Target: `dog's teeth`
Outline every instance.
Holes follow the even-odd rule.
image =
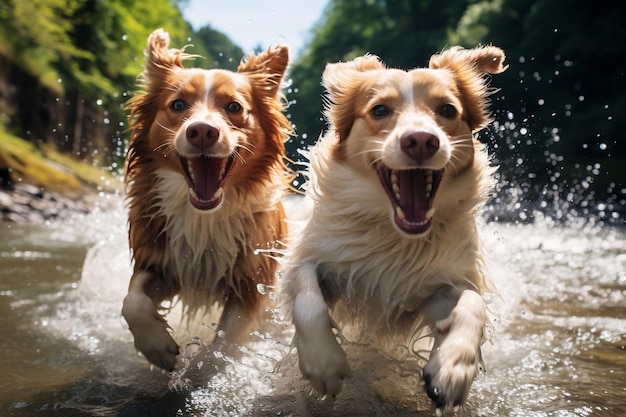
[[[395,198],[399,200],[400,198],[400,190],[398,177],[396,173],[392,172],[390,176],[391,185]]]
[[[392,189],[394,193],[396,198],[399,199],[400,197],[400,188],[398,184],[396,183],[392,183]]]
[[[406,216],[405,215],[404,211],[399,207],[396,207],[396,215],[400,220],[404,220]]]
[[[425,188],[426,198],[430,198],[432,190],[433,180],[433,176],[432,171],[428,170],[425,173]]]
[[[199,198],[197,194],[193,188],[189,188],[189,192],[192,198],[198,201],[203,202],[205,203],[214,201],[222,196],[223,192],[223,188],[221,187],[220,187],[211,198],[210,200],[204,200]]]
[[[436,208],[431,208],[426,212],[425,216],[427,219],[431,219],[434,216]]]

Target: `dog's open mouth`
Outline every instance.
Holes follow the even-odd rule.
[[[377,172],[382,185],[388,196],[394,211],[394,221],[400,229],[408,234],[420,234],[426,232],[430,227],[434,211],[432,204],[443,175],[443,170],[416,169],[392,170],[380,162],[376,166]]]
[[[233,166],[234,154],[226,158],[199,156],[190,158],[180,157],[181,164],[185,174],[185,178],[189,188],[189,201],[197,210],[210,210],[219,206],[223,198],[223,187],[231,172]]]

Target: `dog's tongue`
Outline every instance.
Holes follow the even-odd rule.
[[[404,232],[417,235],[425,232],[431,227],[431,219],[434,213],[431,206],[443,174],[443,170],[436,171],[424,169],[391,170],[382,163],[378,163],[376,169],[382,185],[392,205],[394,212],[393,219],[397,226]]]
[[[427,222],[426,213],[429,209],[429,195],[426,190],[426,170],[415,169],[413,170],[405,170],[395,171],[394,175],[398,176],[399,194],[398,204],[404,213],[406,222],[419,224]]]
[[[210,201],[218,190],[222,176],[223,171],[227,160],[222,158],[213,158],[202,156],[190,159],[188,163],[189,171],[192,176],[192,180],[190,186],[196,194],[199,200]]]

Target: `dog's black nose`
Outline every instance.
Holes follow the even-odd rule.
[[[438,137],[431,133],[420,131],[413,131],[403,135],[400,140],[400,145],[403,152],[419,163],[420,163],[433,156],[439,148],[440,143]]]
[[[217,142],[220,135],[220,130],[216,127],[204,122],[194,122],[187,127],[186,134],[187,141],[192,145],[202,150],[205,150]]]

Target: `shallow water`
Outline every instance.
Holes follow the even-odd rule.
[[[204,349],[183,371],[172,375],[153,369],[134,352],[131,334],[119,314],[131,270],[126,237],[126,219],[121,203],[113,200],[111,208],[66,221],[37,226],[0,224],[0,327],[3,337],[0,346],[0,416],[105,416],[360,415],[428,416],[432,414],[412,360],[399,361],[365,346],[350,344],[346,347],[353,370],[342,392],[335,400],[318,398],[302,381],[290,345],[291,327],[273,322],[253,335],[251,344],[235,359],[214,356]],[[487,373],[479,376],[473,385],[467,407],[457,415],[482,416],[626,416],[626,231],[616,228],[555,225],[539,216],[533,224],[518,225],[490,222],[483,229],[502,300],[494,299],[493,307],[502,317],[493,341],[483,346]],[[177,339],[184,344],[197,334],[208,341],[214,328],[211,317],[185,332],[179,331]],[[176,389],[200,377],[206,378],[201,388]],[[211,372],[211,365],[220,364],[221,372]]]

